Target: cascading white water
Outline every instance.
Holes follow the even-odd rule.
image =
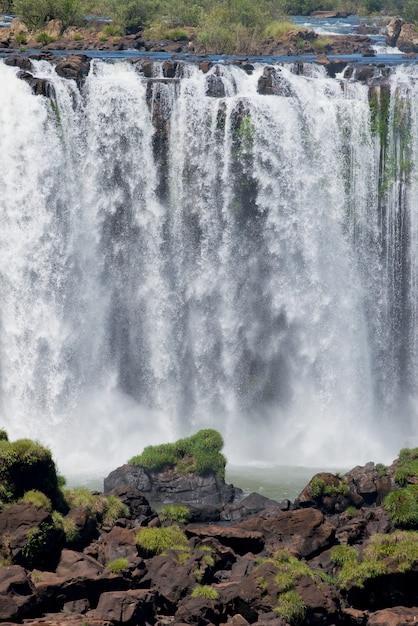
[[[418,69],[399,67],[391,76],[386,145],[374,127],[367,86],[328,78],[318,66],[298,76],[290,65],[280,68],[290,90],[287,96],[258,94],[256,86],[264,68],[260,64],[251,76],[236,67],[212,68],[207,76],[192,64],[184,64],[179,77],[164,81],[157,63],[150,84],[132,63],[95,61],[80,94],[74,82],[59,77],[49,62],[34,62],[34,73],[53,82],[56,99],[35,96],[13,68],[0,64],[0,403],[0,421],[11,437],[30,436],[50,445],[63,469],[113,468],[148,445],[190,434],[203,426],[222,431],[229,460],[342,466],[369,460],[390,461],[403,445],[416,445],[418,369],[417,328]],[[208,79],[223,83],[221,98],[207,95]]]

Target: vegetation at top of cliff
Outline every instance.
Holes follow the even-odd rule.
[[[17,500],[23,497],[25,493],[35,490],[44,494],[51,502],[53,507],[60,510],[66,507],[60,489],[61,481],[56,469],[50,450],[39,443],[28,439],[19,439],[10,443],[4,430],[0,437],[0,503],[6,504]]]
[[[172,467],[180,473],[196,473],[200,475],[204,475],[210,472],[215,472],[218,477],[223,478],[225,474],[226,459],[220,451],[224,443],[221,435],[215,429],[204,429],[189,437],[170,443],[146,447],[141,454],[132,458],[127,462],[131,465],[140,466],[153,470],[159,470]]]

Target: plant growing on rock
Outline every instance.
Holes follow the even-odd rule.
[[[60,528],[64,532],[66,544],[70,545],[77,542],[80,538],[80,534],[78,529],[73,519],[69,517],[64,516],[57,511],[53,511],[52,516],[53,521],[56,528]]]
[[[190,511],[187,506],[179,505],[172,505],[168,504],[163,507],[159,515],[161,521],[174,522],[185,524],[189,521],[190,515]]]
[[[406,528],[418,527],[418,485],[408,485],[408,486],[397,491],[390,492],[385,498],[383,504],[384,507],[391,517],[392,521],[396,526],[400,526]]]
[[[279,613],[286,622],[290,624],[298,624],[302,622],[306,615],[306,606],[300,595],[295,590],[290,590],[279,595],[277,604],[274,610]]]
[[[215,600],[219,598],[219,594],[217,590],[212,587],[208,585],[197,585],[193,590],[190,596],[194,598],[198,597],[203,598],[210,600]]]
[[[129,566],[129,562],[127,558],[122,557],[117,559],[116,559],[108,563],[107,567],[111,570],[111,572],[116,574],[121,573],[127,570]]]
[[[100,494],[95,494],[84,488],[67,489],[64,493],[66,500],[71,507],[76,507],[87,508],[96,518],[100,522],[107,526],[112,525],[119,517],[129,517],[128,507],[121,502],[116,496],[107,496]]]
[[[404,486],[407,484],[409,479],[414,479],[418,477],[418,448],[411,449],[405,448],[400,451],[394,476],[395,481]]]
[[[147,527],[140,530],[136,535],[135,539],[138,546],[146,553],[153,555],[162,554],[168,550],[179,550],[184,551],[187,546],[187,538],[185,534],[177,525],[174,525],[169,527],[151,528]]]
[[[43,508],[51,513],[52,507],[51,501],[45,494],[38,490],[33,489],[24,493],[23,498],[22,496],[21,501],[31,502],[32,503],[39,508]]]
[[[219,478],[224,478],[225,472],[226,459],[220,451],[223,446],[222,436],[216,431],[212,429],[205,429],[188,438],[181,439],[173,443],[164,444],[146,447],[141,454],[130,459],[129,464],[146,468],[157,471],[172,467],[181,473],[195,472],[200,475],[204,475],[210,472],[215,472]]]

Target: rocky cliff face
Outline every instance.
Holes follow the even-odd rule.
[[[224,480],[219,478],[212,472],[203,476],[193,473],[182,474],[171,468],[163,471],[154,471],[130,465],[124,465],[111,472],[104,482],[104,490],[106,494],[118,487],[125,485],[131,485],[145,494],[151,502],[176,502],[212,505],[221,505],[230,503],[243,492],[232,485],[226,484]]]

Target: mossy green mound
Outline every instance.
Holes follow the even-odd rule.
[[[204,429],[189,437],[170,443],[146,447],[141,454],[132,458],[127,462],[131,465],[138,466],[153,470],[162,470],[168,468],[174,468],[181,473],[195,473],[203,475],[214,471],[218,477],[224,478],[226,461],[224,455],[220,452],[224,443],[221,435],[214,429]]]

